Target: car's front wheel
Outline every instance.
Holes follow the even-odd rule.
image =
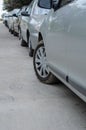
[[[11,29],[10,28],[10,33],[13,34],[13,30]]]
[[[23,47],[27,47],[28,46],[26,42],[24,40],[22,36],[21,38],[21,46]]]
[[[39,45],[38,43],[38,45],[34,52],[33,61],[34,69],[37,77],[40,81],[48,84],[53,83],[59,80],[57,79],[56,78],[51,72],[50,72],[48,67],[47,64],[46,55],[45,48],[42,40]]]

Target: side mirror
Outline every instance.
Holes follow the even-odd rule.
[[[15,14],[13,14],[14,17],[19,17]]]
[[[24,12],[26,11],[22,12],[21,13],[22,16],[25,16],[29,17],[31,15],[27,13],[29,12]]]

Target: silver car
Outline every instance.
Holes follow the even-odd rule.
[[[18,14],[18,31],[19,39],[21,39],[21,31],[20,26],[22,17],[21,13],[25,11],[26,11],[26,10],[28,6],[23,6],[20,10]]]
[[[8,24],[9,32],[13,33],[12,32],[13,30],[12,29],[13,21],[12,14],[13,16],[13,11],[10,11],[9,14],[8,20]]]
[[[28,25],[30,18],[31,11],[33,3],[32,1],[31,4],[28,6],[26,10],[21,13],[22,17],[21,15],[20,29],[20,32],[19,30],[20,34],[19,34],[21,41],[21,46],[27,46],[28,45],[29,35],[29,29]]]
[[[51,8],[51,4],[50,0],[45,0],[47,1],[41,0],[34,0],[32,4],[31,5],[31,9],[25,13],[21,14],[24,16],[22,16],[21,27],[21,32],[22,36],[21,45],[23,46],[28,45],[29,47],[29,55],[31,56],[33,55],[33,51],[36,47],[38,42],[38,35],[41,25],[43,22],[45,18],[49,12]],[[39,5],[39,3],[43,3],[41,4],[44,5],[44,8],[41,8]]]
[[[9,14],[10,14],[9,17],[9,30],[12,34],[13,32],[15,36],[15,31],[17,34],[17,28],[18,20],[18,16],[17,15],[20,10],[21,9],[16,9],[12,10]]]
[[[8,28],[8,25],[9,13],[7,12],[2,15],[3,22]]]
[[[19,21],[18,16],[20,12],[21,9],[15,9],[14,8],[12,17],[13,23],[13,34],[16,35],[18,34],[18,29]]]
[[[61,80],[64,84],[65,84],[75,93],[86,102],[86,0],[58,0],[52,5],[52,9],[48,16],[43,23],[40,30],[39,37],[41,36],[41,38],[39,38],[39,44],[35,50],[33,59],[34,67],[36,74],[39,80],[45,83],[51,83],[55,81],[57,76],[57,81]]]

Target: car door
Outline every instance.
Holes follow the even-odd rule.
[[[46,36],[46,41],[44,42],[46,42],[45,46],[46,48],[46,52],[48,63],[49,68],[57,75],[61,77],[61,78],[65,80],[68,74],[67,65],[67,46],[68,44],[67,27],[70,21],[71,20],[67,21],[67,17],[69,16],[70,12],[70,7],[67,1],[68,0],[64,1],[64,0],[59,1],[57,0],[58,5],[59,3],[62,5],[58,6],[60,7],[54,10],[56,11],[52,10],[51,12],[47,22],[48,28]],[[61,4],[60,2],[65,2]]]
[[[77,90],[81,96],[82,98],[82,95],[86,97],[86,0],[78,0],[76,1],[71,5],[72,9],[69,17],[67,18],[72,20],[70,20],[70,23],[67,28],[68,32],[68,39],[69,43],[68,41],[67,51],[68,55],[67,56],[67,61],[68,65],[67,67],[68,73],[68,77],[69,77],[68,81],[73,87],[73,88]],[[75,13],[72,11],[76,10]],[[86,98],[85,99],[86,101]]]

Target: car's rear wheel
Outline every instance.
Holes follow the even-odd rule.
[[[15,31],[14,29],[13,34],[14,36],[18,36],[16,32]]]
[[[21,29],[19,27],[18,32],[19,40],[21,40]]]
[[[46,55],[45,48],[42,40],[39,45],[37,47],[34,52],[33,61],[34,69],[37,77],[40,81],[48,84],[57,82],[58,80],[49,70],[48,66],[47,65]]]
[[[13,34],[13,30],[11,29],[10,28],[10,33]]]
[[[25,47],[29,46],[27,44],[23,39],[23,37],[21,37],[21,46]]]

